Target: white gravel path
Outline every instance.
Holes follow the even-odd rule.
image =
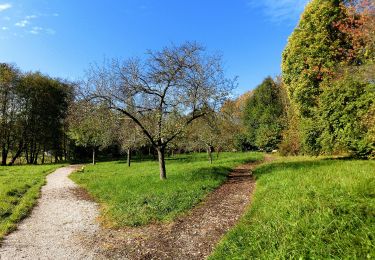
[[[68,178],[68,175],[75,170],[78,166],[68,166],[57,170],[53,173],[47,176],[47,183],[42,189],[41,197],[38,201],[38,205],[33,210],[30,216],[20,223],[17,230],[6,237],[0,247],[0,260],[21,259],[94,259],[96,255],[95,248],[89,248],[94,244],[90,240],[99,230],[99,225],[96,220],[98,213],[98,206],[93,202],[80,199],[72,192],[77,188],[76,184]]]

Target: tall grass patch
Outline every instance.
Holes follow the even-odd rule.
[[[375,161],[345,160],[315,159],[301,157],[293,160],[287,159],[259,167],[255,172],[257,179],[257,187],[253,202],[245,215],[237,226],[226,235],[214,252],[210,259],[344,259],[358,259],[375,258]]]

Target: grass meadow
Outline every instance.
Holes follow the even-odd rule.
[[[131,167],[126,166],[126,162],[105,162],[87,166],[83,172],[77,172],[70,176],[76,182],[87,190],[93,198],[101,204],[101,217],[104,225],[112,227],[137,226],[148,224],[157,221],[169,221],[190,209],[204,198],[210,192],[222,184],[226,179],[227,174],[236,166],[250,161],[261,160],[264,156],[260,153],[221,153],[218,159],[214,160],[213,165],[209,164],[206,154],[181,155],[167,159],[166,163],[168,179],[160,182],[158,162],[152,161],[133,162]]]
[[[16,228],[16,223],[26,216],[35,204],[37,199],[39,196],[41,186],[45,183],[45,176],[61,166],[62,165],[48,165],[36,166],[34,165],[30,166],[26,165],[24,166],[4,166],[0,167],[0,240],[9,232]]]
[[[272,163],[261,166],[256,169],[257,187],[252,203],[238,225],[227,234],[219,244],[210,259],[375,259],[375,161],[318,159],[303,157],[281,159]]]
[[[326,158],[298,157],[280,157],[274,161],[260,166],[254,171],[257,181],[257,186],[251,204],[238,224],[224,236],[209,259],[375,259],[375,161],[330,159]],[[96,165],[87,165],[83,171],[72,173],[71,178],[86,190],[101,206],[101,219],[103,224],[108,227],[140,226],[156,222],[167,222],[186,212],[203,200],[205,196],[223,183],[228,173],[236,166],[248,162],[263,159],[262,153],[223,153],[210,164],[206,154],[180,155],[167,159],[167,181],[160,181],[158,161],[147,161],[133,162],[129,168],[125,161],[103,162]],[[47,165],[43,166],[22,166],[0,167],[0,239],[16,227],[16,223],[28,214],[38,198],[41,186],[45,183],[45,176],[62,165]]]

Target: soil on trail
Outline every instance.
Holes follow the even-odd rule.
[[[262,162],[253,162],[237,167],[234,171],[229,174],[229,179],[189,213],[181,217],[169,224],[158,224],[137,228],[129,228],[121,230],[102,230],[95,241],[101,241],[98,245],[101,250],[101,257],[113,259],[204,259],[211,253],[214,247],[228,230],[235,225],[249,203],[255,186],[255,180],[252,175],[252,170]],[[265,159],[268,162],[271,158],[267,155]]]
[[[41,197],[38,201],[38,205],[34,208],[30,216],[20,223],[17,230],[6,237],[0,246],[0,260],[11,259],[93,259],[98,256],[94,247],[87,246],[93,244],[92,239],[99,230],[99,226],[96,220],[98,213],[98,207],[94,202],[86,200],[77,196],[78,186],[68,178],[68,175],[80,166],[69,166],[57,170],[53,173],[47,176],[47,184],[42,188]]]

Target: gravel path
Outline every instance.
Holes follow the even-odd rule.
[[[30,216],[20,223],[17,230],[6,237],[0,248],[0,260],[21,259],[94,259],[96,255],[95,249],[90,247],[91,242],[86,242],[94,236],[98,232],[99,228],[96,218],[98,215],[98,206],[93,202],[79,198],[76,194],[79,188],[75,183],[68,178],[68,175],[80,166],[68,166],[57,170],[53,173],[47,176],[47,183],[42,189],[41,197],[38,201],[38,205],[33,210]]]

